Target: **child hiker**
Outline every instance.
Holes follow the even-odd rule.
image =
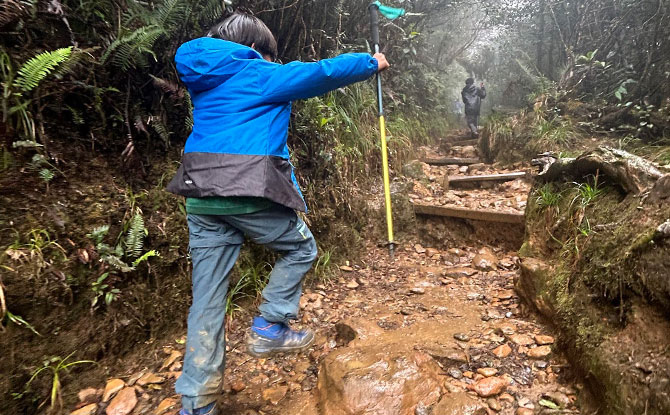
[[[247,351],[253,356],[266,356],[279,352],[296,352],[308,348],[315,338],[311,330],[295,331],[288,326],[289,321],[297,318],[303,278],[317,255],[317,245],[308,227],[295,212],[307,210],[289,159],[287,140],[291,101],[317,96],[344,86],[367,79],[389,66],[383,54],[351,53],[313,63],[294,62],[284,65],[273,63],[277,56],[277,44],[270,30],[260,19],[238,12],[213,27],[207,36],[187,42],[176,51],[175,63],[181,79],[187,87],[193,103],[193,130],[186,142],[181,166],[166,190],[186,197],[189,246],[193,266],[192,279],[193,303],[189,311],[186,350],[182,374],[176,384],[176,392],[182,395],[182,415],[213,415],[218,413],[216,400],[222,391],[225,360],[225,301],[231,273],[245,236],[281,254],[262,293],[262,303],[247,336]]]

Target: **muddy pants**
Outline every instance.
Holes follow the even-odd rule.
[[[478,128],[479,114],[466,114],[466,120],[468,127],[470,130],[473,136],[478,136]]]
[[[297,318],[303,278],[317,256],[316,242],[307,226],[292,209],[277,205],[268,209],[253,213],[238,215],[187,215],[190,238],[189,247],[193,265],[192,281],[193,303],[189,311],[186,348],[182,373],[176,384],[176,392],[182,395],[182,406],[188,410],[203,407],[216,400],[222,392],[225,361],[225,332],[224,323],[229,276],[239,254],[245,235],[253,241],[283,254],[277,261],[269,277],[269,281],[262,293],[262,303],[259,308],[260,313],[267,321],[284,323]]]

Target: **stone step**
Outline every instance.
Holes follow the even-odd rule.
[[[416,215],[434,216],[451,217],[481,221],[502,223],[521,224],[525,224],[525,215],[522,213],[513,213],[484,210],[456,207],[422,205],[414,203],[412,204]]]
[[[496,182],[501,182],[512,181],[517,179],[526,177],[527,176],[526,172],[514,172],[510,173],[505,173],[485,175],[459,176],[448,176],[448,182],[449,186],[461,184],[465,184],[485,182],[491,181]]]
[[[477,158],[425,158],[421,160],[421,161],[430,165],[435,165],[439,166],[446,165],[459,165],[461,166],[474,164],[481,163],[481,160]]]

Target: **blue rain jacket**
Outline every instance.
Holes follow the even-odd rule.
[[[181,165],[176,175],[168,185],[167,190],[186,197],[233,196],[250,196],[263,197],[297,210],[307,211],[294,173],[287,145],[288,127],[291,111],[291,101],[313,97],[368,78],[377,72],[378,63],[370,54],[352,53],[312,63],[294,62],[284,65],[268,62],[254,49],[236,43],[214,38],[199,38],[183,44],[177,51],[175,59],[177,70],[181,79],[187,87],[193,103],[193,129],[186,143]]]

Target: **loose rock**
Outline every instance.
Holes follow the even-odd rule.
[[[264,390],[262,394],[264,400],[268,401],[272,404],[276,406],[286,395],[288,391],[288,386],[278,386],[270,388]]]
[[[499,346],[493,350],[493,354],[498,357],[500,358],[504,358],[510,355],[512,351],[511,347],[506,344],[502,344],[504,345]]]
[[[106,385],[103,393],[103,397],[102,401],[105,402],[109,401],[110,398],[125,386],[125,384],[123,380],[116,378],[108,381]]]
[[[498,369],[494,368],[479,368],[476,372],[486,377],[489,377],[494,376],[498,373]]]
[[[137,399],[135,389],[134,387],[127,387],[119,391],[117,395],[113,398],[109,405],[106,409],[105,413],[108,415],[125,415],[130,414],[137,404]]]
[[[453,336],[457,341],[467,342],[471,339],[470,338],[467,334],[463,333],[457,333]]]
[[[544,335],[536,335],[535,338],[536,343],[541,346],[553,344],[555,340],[552,336]]]
[[[97,411],[98,406],[96,403],[92,403],[83,407],[71,412],[70,415],[94,415]]]
[[[533,339],[530,336],[522,334],[516,334],[509,337],[512,342],[520,346],[529,346],[534,344],[535,343]]]
[[[548,356],[552,353],[551,348],[550,346],[541,346],[531,349],[527,352],[528,356],[535,359],[540,359]]]
[[[505,379],[498,377],[487,377],[489,378],[484,378],[476,382],[472,385],[469,385],[468,388],[475,391],[479,396],[484,397],[489,397],[497,395],[504,391],[506,388],[508,383]]]
[[[167,398],[162,400],[159,404],[154,413],[154,415],[161,415],[172,409],[174,409],[180,404],[179,399],[172,397],[171,398]]]

